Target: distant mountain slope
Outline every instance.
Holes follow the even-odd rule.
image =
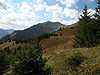
[[[0,38],[9,34],[13,33],[14,30],[13,29],[9,29],[5,30],[4,29],[0,29]]]
[[[53,32],[53,33],[59,35],[57,36],[52,36],[46,39],[42,40],[42,47],[45,49],[55,49],[53,48],[64,49],[65,47],[68,48],[72,48],[73,47],[73,43],[72,40],[78,28],[79,24],[78,21],[77,23],[67,26],[66,27],[66,28]]]
[[[16,31],[11,34],[6,36],[2,38],[1,39],[0,41],[5,42],[9,40],[9,39],[18,40],[25,40],[36,37],[39,35],[43,34],[44,33],[53,32],[58,30],[59,29],[61,28],[59,27],[66,27],[66,26],[58,22],[53,22],[47,21],[47,22],[36,24],[38,25],[33,25],[33,26],[24,30]]]
[[[72,48],[73,47],[73,43],[72,40],[78,28],[78,25],[80,24],[76,23],[69,26],[66,26],[66,27],[53,32],[55,34],[57,34],[57,36],[50,36],[49,38],[43,39],[41,41],[42,48],[45,50],[54,49],[59,49]],[[26,47],[24,48],[29,47],[33,47],[34,43],[34,41],[30,41],[30,44],[29,42],[21,43],[22,44],[18,43],[20,44],[17,43],[16,45],[15,41],[11,41],[13,42],[9,42],[1,44],[0,45],[0,49],[4,49],[4,48],[9,46],[11,50],[12,49],[13,50],[18,48],[20,45],[22,48]],[[16,31],[13,33],[19,32],[21,31]],[[8,39],[10,38],[7,38],[7,35],[6,38]],[[14,33],[13,35],[15,35]]]

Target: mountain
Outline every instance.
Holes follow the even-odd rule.
[[[9,34],[13,33],[14,30],[13,29],[9,29],[5,30],[4,29],[0,29],[0,38]]]
[[[65,28],[63,27],[67,27],[66,26],[58,22],[54,22],[46,21],[48,22],[41,23],[34,25],[31,27],[24,30],[21,30],[15,31],[11,34],[3,37],[3,38],[0,39],[1,42],[5,42],[9,40],[25,40],[33,38],[45,33],[53,32],[56,31],[62,27]]]

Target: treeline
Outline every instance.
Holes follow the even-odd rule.
[[[38,40],[41,41],[41,40],[49,38],[51,36],[58,36],[58,34],[52,33],[46,33],[42,34],[34,38],[25,40],[14,40],[16,44],[22,43],[20,44],[25,43],[33,43],[34,40]]]

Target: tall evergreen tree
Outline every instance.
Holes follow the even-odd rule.
[[[96,7],[96,12],[94,16],[95,16],[96,24],[98,28],[97,27],[98,33],[96,38],[99,40],[97,40],[99,45],[100,45],[100,0],[98,0],[97,5],[98,3],[98,7]]]
[[[41,47],[39,42],[36,42],[33,51],[32,49],[26,50],[22,50],[18,55],[18,61],[15,62],[12,66],[12,75],[50,75],[51,73],[51,68],[50,67],[46,67],[46,62],[48,61],[42,58],[43,52],[42,48]]]
[[[98,7],[96,7],[96,13],[95,15],[96,21],[97,19],[100,26],[100,0],[98,0],[97,5],[98,3]]]
[[[81,15],[81,18],[79,20],[79,29],[78,29],[74,38],[74,42],[73,40],[74,44],[74,47],[86,47],[97,46],[98,44],[98,40],[97,42],[98,38],[97,39],[98,31],[98,27],[96,23],[95,19],[91,18],[91,15],[88,14],[91,12],[88,12],[88,9],[86,5],[85,8],[83,10],[83,15]]]

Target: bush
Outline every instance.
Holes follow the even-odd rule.
[[[0,50],[0,75],[4,73],[6,69],[8,69],[9,64],[8,57],[9,57],[7,52],[2,50]]]
[[[65,63],[67,70],[68,74],[75,75],[80,75],[78,74],[81,68],[80,67],[80,66],[84,61],[86,59],[85,55],[84,57],[81,53],[77,53],[72,56],[68,58],[67,59],[65,62]]]
[[[82,54],[78,53],[76,54],[75,55],[68,58],[67,61],[67,65],[72,67],[76,67],[81,66],[79,65],[83,63],[85,58]]]
[[[46,64],[47,60],[42,58],[43,51],[41,47],[39,42],[35,42],[35,44],[34,49],[24,50],[19,51],[17,57],[17,61],[14,61],[16,62],[12,65],[11,70],[12,68],[12,73],[10,74],[15,75],[50,75],[51,73],[51,68],[46,66]]]

